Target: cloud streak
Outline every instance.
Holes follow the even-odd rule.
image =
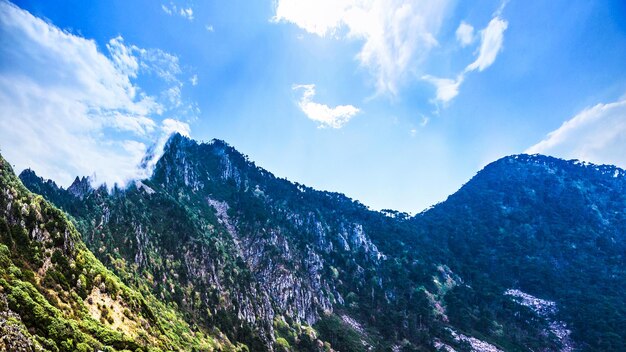
[[[489,23],[487,27],[480,32],[481,40],[481,44],[478,57],[474,62],[467,66],[465,71],[469,72],[477,70],[482,71],[493,64],[498,54],[502,49],[504,32],[508,26],[508,22],[498,17],[494,17]]]
[[[315,85],[312,84],[308,85],[294,85],[291,89],[298,90],[303,90],[302,96],[298,103],[298,105],[308,118],[319,123],[319,128],[326,128],[328,127],[338,129],[342,127],[356,115],[361,110],[351,105],[340,105],[333,107],[312,101],[316,93],[315,90]]]
[[[626,97],[615,102],[604,104],[598,104],[584,110],[569,120],[565,122],[557,129],[551,132],[541,141],[527,149],[526,153],[533,154],[537,153],[551,155],[566,159],[577,159],[600,164],[611,164],[626,168]]]
[[[0,1],[0,53],[3,68],[0,72],[0,145],[3,155],[19,169],[31,167],[44,177],[52,179],[67,187],[76,175],[95,175],[96,182],[122,185],[132,178],[145,177],[148,170],[137,168],[149,145],[160,139],[174,128],[188,132],[188,126],[183,121],[176,124],[167,121],[164,115],[178,113],[178,109],[187,108],[188,104],[178,107],[161,97],[161,93],[150,94],[133,82],[141,75],[155,75],[166,88],[180,86],[178,61],[176,57],[158,50],[144,49],[125,44],[122,37],[113,38],[107,44],[108,55],[100,52],[95,42],[62,30],[7,2]]]

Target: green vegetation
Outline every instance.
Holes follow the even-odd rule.
[[[465,280],[470,287],[458,287],[446,296],[451,322],[467,331],[490,336],[501,343],[521,341],[529,327],[542,327],[542,323],[531,318],[528,313],[503,298],[501,293],[508,288],[519,288],[535,296],[558,302],[558,319],[567,322],[579,349],[591,351],[626,351],[626,296],[619,283],[626,279],[626,210],[626,183],[624,177],[616,177],[616,168],[608,166],[583,166],[550,157],[521,155],[502,159],[488,166],[448,200],[414,220],[419,231],[415,246],[435,246],[445,251],[450,268]],[[545,345],[545,341],[529,339],[523,344],[531,348]],[[493,320],[505,325],[503,330],[495,326]],[[425,235],[434,242],[424,243]]]
[[[13,339],[5,343],[23,343],[53,351],[106,351],[139,350],[143,351],[236,350],[234,346],[216,330],[214,336],[188,324],[179,313],[148,295],[141,295],[124,284],[100,263],[83,244],[78,233],[61,211],[25,189],[4,160],[0,157],[0,277],[0,314],[9,318],[9,327],[3,326],[4,332],[9,333],[13,326],[17,328],[16,336],[21,336],[24,341]],[[99,316],[95,316],[90,308],[95,300],[103,300],[109,306],[99,306]],[[114,311],[124,309],[123,318]],[[10,350],[17,347],[9,344],[3,348]]]
[[[315,326],[324,340],[328,341],[333,348],[339,351],[348,351],[363,352],[367,351],[368,342],[362,340],[362,336],[351,328],[342,322],[341,319],[334,315],[330,315],[321,319]]]

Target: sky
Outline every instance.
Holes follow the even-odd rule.
[[[19,171],[27,167],[67,188],[76,176],[90,176],[94,183],[125,184],[134,179],[149,177],[150,169],[138,166],[150,146],[160,150],[172,131],[203,141],[220,138],[277,176],[324,190],[341,192],[374,209],[391,209],[416,213],[446,199],[488,163],[510,154],[537,153],[626,167],[626,3],[621,0],[524,0],[433,1],[407,0],[110,1],[0,1],[0,153]]]

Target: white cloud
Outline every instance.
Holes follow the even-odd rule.
[[[529,148],[524,152],[532,154],[536,153],[545,154],[567,159],[577,159],[600,164],[611,164],[626,168],[626,97],[615,102],[604,104],[600,104],[584,110],[569,120],[565,122],[557,129],[549,133],[543,140]]]
[[[143,49],[133,46],[133,52],[141,58],[140,64],[140,68],[147,73],[155,74],[160,78],[167,82],[174,83],[178,83],[179,81],[177,77],[182,71],[179,65],[179,61],[178,57],[159,49]]]
[[[193,20],[194,19],[193,14],[193,10],[190,8],[182,8],[179,10],[179,14],[183,17],[189,20]]]
[[[501,17],[502,14],[505,8],[509,1],[510,0],[502,0],[498,8],[493,14],[493,17]]]
[[[151,133],[155,130],[156,124],[152,118],[145,116],[135,116],[129,115],[119,111],[112,111],[110,115],[111,120],[106,123],[118,130],[123,131],[128,131],[138,136],[145,136]]]
[[[493,64],[498,54],[502,49],[504,33],[508,26],[508,22],[499,17],[504,5],[501,5],[495,16],[484,29],[480,31],[480,46],[478,52],[478,56],[475,61],[468,65],[463,72],[458,75],[456,79],[444,78],[440,78],[429,75],[423,75],[422,79],[434,85],[436,89],[436,95],[435,102],[447,103],[457,96],[461,85],[465,79],[466,74],[473,71],[482,71]],[[456,32],[457,38],[462,45],[472,38],[473,27],[462,22]]]
[[[173,13],[172,9],[171,9],[167,6],[163,4],[162,3],[161,7],[164,12],[169,15],[172,15]]]
[[[357,56],[360,63],[374,75],[378,92],[395,94],[401,81],[405,76],[410,67],[417,65],[425,59],[430,49],[438,44],[435,37],[440,27],[448,5],[448,0],[436,1],[384,0],[278,0],[273,22],[290,22],[310,33],[322,36],[339,36],[340,29],[345,28],[347,37],[365,42]]]
[[[186,8],[181,6],[180,7],[176,5],[172,2],[170,2],[169,6],[164,4],[161,5],[162,10],[168,15],[174,15],[176,14],[190,21],[194,20],[193,10],[190,6]]]
[[[114,64],[117,69],[123,74],[130,77],[136,77],[139,66],[136,56],[132,52],[134,48],[125,46],[123,42],[123,38],[119,35],[118,37],[111,39],[107,45],[110,54]]]
[[[196,86],[198,83],[198,78],[197,74],[195,74],[190,78],[190,82],[192,86]]]
[[[209,32],[214,32],[214,27],[212,25],[208,24],[205,27],[205,29]]]
[[[422,78],[436,87],[436,100],[440,101],[445,103],[451,100],[458,95],[459,88],[464,79],[463,75],[458,76],[457,79],[440,78],[429,75],[424,75]]]
[[[163,92],[162,95],[171,105],[173,107],[180,107],[182,104],[182,92],[181,90],[182,84],[178,84],[178,85],[171,86],[171,87]]]
[[[481,44],[478,57],[474,62],[467,66],[466,72],[477,70],[481,71],[493,64],[496,58],[502,47],[503,42],[504,32],[508,26],[508,22],[496,16],[489,23],[487,27],[480,32],[481,40]]]
[[[310,33],[316,34],[323,37],[328,34],[333,35],[338,28],[342,25],[347,11],[354,5],[351,1],[335,0],[322,0],[316,1],[310,0],[278,0],[276,6],[274,21],[284,21],[293,23]]]
[[[298,104],[301,109],[309,119],[319,122],[319,128],[331,127],[337,129],[342,127],[360,111],[359,109],[351,105],[339,105],[332,108],[326,105],[311,101],[315,95],[315,85],[312,84],[308,85],[295,85],[291,88],[295,90],[303,89],[303,94]]]
[[[461,45],[463,47],[464,47],[472,43],[474,39],[474,27],[467,23],[463,21],[462,21],[456,31],[456,38]]]
[[[160,129],[161,133],[160,136],[154,144],[147,150],[143,152],[144,157],[141,161],[142,165],[134,179],[141,179],[149,177],[159,159],[162,154],[165,145],[170,136],[174,133],[180,133],[181,135],[189,137],[190,133],[190,127],[188,123],[178,120],[170,118],[166,118],[161,123]]]
[[[162,121],[162,129],[165,133],[165,135],[170,135],[177,132],[184,136],[189,137],[190,133],[190,127],[187,123],[174,119],[168,118]]]
[[[411,137],[415,137],[416,136],[418,132],[418,128],[420,129],[422,129],[426,127],[430,121],[430,119],[428,116],[422,115],[420,116],[420,120],[418,124],[418,127],[414,127],[409,130],[409,133]]]
[[[176,75],[180,73],[177,58],[158,50],[148,50],[126,45],[121,37],[112,38],[107,44],[108,56],[99,51],[95,42],[64,31],[7,2],[0,1],[0,53],[3,68],[0,72],[0,145],[3,155],[20,170],[30,166],[44,177],[53,179],[64,186],[68,186],[76,175],[96,175],[97,181],[120,185],[146,172],[137,167],[147,149],[146,145],[163,138],[164,133],[169,133],[171,122],[159,122],[163,113],[178,113],[177,107],[159,95],[151,95],[133,82],[139,75],[152,74],[162,78],[167,89],[171,86],[177,87],[181,84]]]

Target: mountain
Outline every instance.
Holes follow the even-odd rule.
[[[38,193],[66,212],[92,253],[128,286],[144,297],[155,297],[181,316],[188,325],[225,334],[228,340],[247,345],[250,350],[341,351],[402,351],[431,350],[522,351],[625,350],[626,294],[623,290],[626,199],[624,171],[615,167],[591,165],[545,157],[521,155],[503,158],[487,166],[446,201],[414,217],[395,211],[376,212],[338,193],[323,192],[273,176],[220,140],[200,144],[179,135],[172,135],[150,179],[133,182],[127,189],[90,188],[88,179],[78,178],[66,191],[26,170],[19,177],[32,192]]]
[[[626,296],[622,288],[626,278],[626,172],[613,166],[597,165],[542,156],[518,155],[501,159],[487,166],[457,192],[442,203],[412,219],[418,230],[418,237],[427,236],[437,241],[437,246],[449,253],[446,263],[475,289],[471,291],[460,286],[449,300],[480,300],[473,309],[485,309],[490,299],[485,294],[497,295],[505,288],[520,288],[524,291],[557,302],[559,309],[559,317],[571,327],[573,339],[579,342],[582,349],[600,351],[626,351]],[[463,309],[451,313],[451,321],[467,329],[477,318],[471,316],[471,312]]]
[[[26,189],[15,175],[6,161],[0,156],[0,351],[100,351],[135,350],[143,351],[238,350],[217,330],[208,330],[188,324],[178,311],[160,302],[150,294],[142,294],[130,288],[96,259],[83,243],[78,232],[62,211]]]
[[[276,178],[268,172],[257,167],[232,148],[220,141],[200,145],[177,134],[168,142],[151,179],[135,183],[127,190],[91,190],[81,198],[52,187],[28,170],[21,176],[31,189],[42,194],[61,206],[72,216],[93,252],[127,282],[168,302],[175,302],[193,321],[206,326],[217,326],[233,340],[245,342],[253,351],[276,347],[276,341],[287,342],[291,348],[318,350],[318,333],[309,326],[322,323],[320,333],[344,326],[347,333],[336,337],[323,335],[337,349],[350,342],[357,349],[364,349],[361,339],[371,344],[369,336],[362,338],[338,316],[329,315],[335,305],[351,305],[359,313],[358,303],[372,310],[387,302],[379,273],[389,269],[384,256],[365,234],[360,217],[367,216],[383,222],[393,221],[339,194],[320,192]],[[376,332],[370,337],[378,341],[383,339]],[[332,341],[347,337],[352,338],[347,342]],[[344,320],[358,324],[346,314]]]

